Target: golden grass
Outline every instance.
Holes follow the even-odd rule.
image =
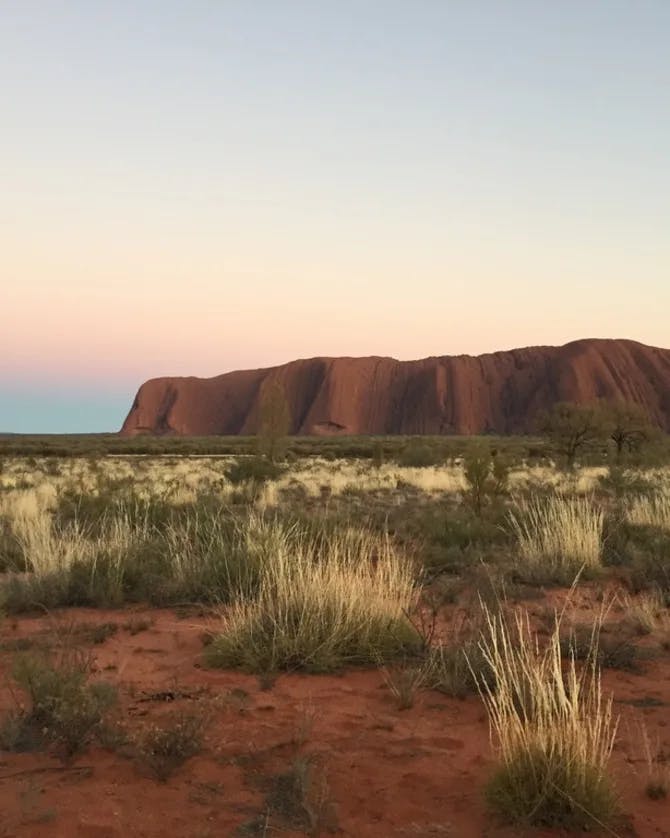
[[[603,698],[599,671],[595,663],[597,634],[594,630],[594,648],[585,665],[579,671],[573,658],[563,667],[558,618],[548,645],[542,648],[531,630],[527,612],[518,611],[510,627],[503,616],[487,614],[481,649],[494,677],[494,685],[480,681],[480,690],[487,709],[499,759],[499,765],[487,789],[488,800],[493,809],[509,821],[539,825],[559,825],[573,827],[607,826],[617,814],[616,799],[607,770],[618,726],[612,712],[612,698]]]
[[[652,495],[637,497],[630,501],[627,508],[627,517],[630,522],[637,525],[652,526],[670,531],[670,490],[666,489]]]
[[[657,630],[670,630],[670,617],[663,593],[658,588],[647,593],[643,593],[634,598],[629,595],[624,595],[623,602],[627,616],[635,625],[641,634],[649,634]]]
[[[640,720],[638,734],[639,740],[642,744],[643,753],[646,770],[646,777],[645,792],[648,797],[654,800],[662,800],[667,798],[670,793],[670,764],[664,754],[658,736],[652,741],[644,721]]]
[[[8,495],[15,496],[22,492],[44,494],[50,503],[65,490],[73,490],[92,495],[100,493],[109,484],[131,484],[134,493],[140,498],[161,497],[177,504],[191,502],[201,493],[216,494],[226,503],[235,489],[224,475],[235,457],[178,456],[116,457],[101,458],[39,458],[13,457],[5,460],[0,477],[0,508]],[[317,457],[298,460],[283,477],[269,483],[259,502],[262,507],[275,507],[281,502],[281,493],[291,485],[301,486],[309,496],[318,497],[325,488],[332,496],[352,491],[374,492],[393,491],[404,485],[428,495],[444,494],[457,495],[466,489],[462,465],[456,461],[444,465],[423,468],[405,467],[389,461],[374,469],[367,461],[341,459],[332,461]],[[552,466],[524,466],[511,469],[508,480],[512,491],[554,490],[560,495],[591,494],[607,471],[605,467],[584,467],[568,473]],[[644,472],[650,479],[670,495],[670,469],[655,469]]]
[[[239,666],[255,671],[269,671],[283,669],[331,670],[345,664],[376,663],[417,647],[418,638],[406,615],[413,608],[417,591],[411,566],[395,550],[388,539],[364,530],[349,530],[317,542],[298,530],[288,531],[278,524],[266,525],[259,538],[260,544],[272,547],[263,551],[260,586],[253,598],[242,596],[224,613],[221,633],[208,648],[209,663],[218,666]],[[255,535],[252,525],[249,537]]]
[[[16,539],[24,558],[26,570],[38,577],[44,577],[50,574],[68,570],[77,562],[84,562],[92,556],[92,546],[81,527],[74,523],[65,530],[58,533],[54,532],[52,516],[48,511],[39,510],[30,515],[20,515],[13,519],[12,528]]]
[[[290,487],[299,487],[310,497],[318,497],[324,493],[334,497],[350,492],[392,492],[402,485],[408,486],[426,494],[456,494],[464,490],[465,484],[462,468],[454,466],[432,467],[403,467],[390,462],[373,469],[367,462],[342,460],[330,461],[318,458],[298,462],[285,476],[267,484],[260,493],[259,504],[262,508],[278,506],[282,492]]]
[[[601,555],[604,512],[588,498],[566,498],[556,494],[547,499],[535,498],[520,501],[508,516],[517,540],[520,571],[529,581],[570,584],[581,571],[591,573],[601,567]]]

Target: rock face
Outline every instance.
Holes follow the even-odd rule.
[[[538,412],[561,400],[582,403],[598,399],[639,402],[660,426],[670,431],[670,350],[655,348],[627,340],[585,339],[557,347],[533,347],[482,355],[434,357],[404,362],[384,357],[306,359],[267,369],[232,372],[208,379],[189,377],[151,379],[141,386],[120,432],[129,435],[144,433],[191,435],[255,434],[259,415],[260,392],[264,382],[279,381],[283,387],[291,414],[291,434],[430,434],[521,433],[533,430]]]

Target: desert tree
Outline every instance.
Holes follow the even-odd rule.
[[[595,404],[589,404],[581,405],[568,402],[558,402],[548,411],[541,415],[538,423],[540,431],[549,438],[558,454],[562,455],[570,468],[573,466],[578,453],[594,442],[605,437],[606,433],[606,418],[601,405]]]
[[[290,430],[290,412],[282,382],[265,380],[261,388],[258,429],[257,433],[257,447],[258,453],[264,455],[273,463],[282,458],[286,450],[286,438]]]
[[[488,444],[477,440],[467,450],[463,459],[464,475],[468,487],[465,498],[477,516],[481,516],[485,505],[495,496],[503,494],[506,489],[509,467],[508,462],[498,453],[494,454]]]
[[[654,433],[654,429],[647,412],[642,406],[634,402],[626,401],[617,401],[604,406],[609,439],[615,444],[617,461],[620,461],[625,451],[632,452],[651,439]]]

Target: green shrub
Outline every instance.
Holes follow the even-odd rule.
[[[237,460],[226,469],[226,476],[231,483],[237,486],[249,482],[259,486],[271,480],[276,480],[285,473],[286,468],[267,458],[259,456],[249,456]]]
[[[510,545],[512,537],[506,509],[503,505],[493,504],[486,509],[484,515],[478,517],[468,508],[459,507],[445,511],[441,503],[437,509],[429,508],[418,514],[416,526],[412,527],[409,534],[423,543],[422,564],[429,572],[460,572],[465,568],[477,563],[484,557]]]
[[[597,643],[594,642],[593,627],[588,625],[576,624],[561,640],[561,649],[564,655],[571,656],[576,660],[594,660],[599,667],[631,671],[637,671],[639,664],[639,656],[638,649],[629,636],[619,628],[614,635],[608,635],[598,632]]]
[[[83,750],[100,729],[106,713],[116,701],[116,692],[110,684],[90,681],[91,661],[75,650],[62,654],[58,659],[32,653],[20,656],[14,661],[13,676],[18,685],[26,692],[31,703],[26,720],[38,728],[47,739],[63,749],[64,755],[68,758]]]
[[[12,710],[0,720],[0,750],[18,753],[30,752],[42,749],[45,743],[43,732],[27,714],[19,711]]]
[[[670,564],[667,559],[670,554],[670,532],[663,528],[650,525],[631,523],[619,515],[610,515],[605,520],[603,547],[603,560],[605,564],[624,567],[628,570],[631,585],[634,592],[657,588],[666,595],[670,595]]]
[[[416,439],[411,439],[399,453],[397,461],[400,466],[409,467],[429,467],[444,464],[444,458],[443,453],[427,443]]]
[[[494,497],[501,495],[506,491],[509,465],[501,455],[494,456],[490,446],[482,442],[478,442],[469,447],[463,459],[464,474],[468,487],[464,497],[477,516],[481,517],[484,506]]]
[[[474,636],[458,642],[434,645],[429,651],[426,667],[427,671],[426,686],[452,697],[463,698],[469,694],[477,692],[479,685],[485,683],[493,687],[494,677],[490,666],[482,654],[478,637]]]
[[[325,775],[312,756],[300,757],[296,758],[285,772],[275,775],[271,780],[266,803],[269,812],[278,815],[285,824],[313,838],[338,831],[336,810],[331,800]]]
[[[385,461],[385,450],[383,444],[380,442],[375,442],[372,449],[371,460],[373,467],[378,469],[382,467]]]

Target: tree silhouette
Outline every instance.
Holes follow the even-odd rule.
[[[265,379],[261,388],[259,418],[257,434],[257,449],[259,453],[265,456],[273,463],[282,458],[285,454],[287,443],[286,438],[290,430],[290,412],[282,382]]]

